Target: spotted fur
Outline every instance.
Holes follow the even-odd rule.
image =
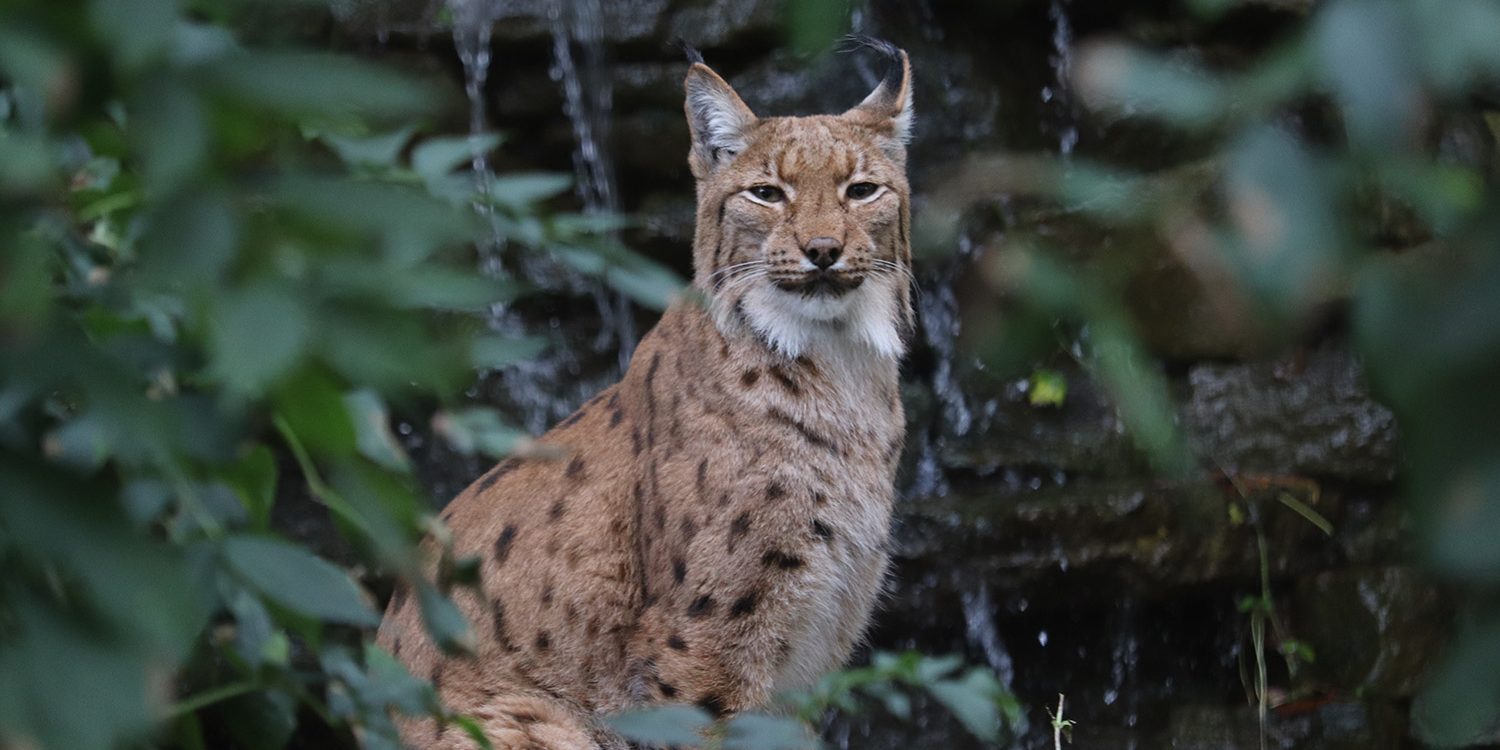
[[[893,71],[864,102],[842,115],[758,119],[723,79],[699,61],[688,71],[686,110],[693,137],[689,158],[698,192],[694,287],[700,294],[674,304],[641,343],[625,376],[539,440],[561,459],[527,458],[504,461],[456,498],[445,516],[457,551],[483,559],[481,590],[455,589],[455,598],[478,635],[474,657],[444,657],[427,638],[415,596],[394,596],[378,637],[416,675],[431,675],[449,709],[472,716],[497,748],[621,748],[622,741],[602,728],[601,714],[658,702],[694,703],[719,716],[763,705],[777,691],[808,686],[846,659],[866,627],[885,575],[896,454],[905,430],[897,389],[897,365],[912,323],[905,143],[911,120],[909,63],[901,50],[876,46],[892,58]],[[403,740],[415,748],[473,748],[463,729],[423,719],[402,719]]]

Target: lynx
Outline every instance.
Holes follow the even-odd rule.
[[[539,439],[555,456],[506,459],[459,495],[443,513],[457,551],[482,557],[482,587],[454,595],[480,636],[474,655],[447,657],[426,638],[414,597],[396,592],[380,629],[379,642],[418,675],[431,679],[448,708],[472,716],[497,748],[624,748],[600,720],[607,713],[659,703],[693,703],[718,716],[762,706],[778,691],[806,687],[847,659],[866,627],[886,575],[895,468],[905,439],[897,366],[912,324],[906,139],[911,127],[910,64],[904,51],[873,40],[868,44],[891,59],[890,70],[866,100],[840,115],[759,118],[696,53],[685,80],[691,168],[698,189],[692,292],[673,304],[639,346],[625,375]],[[421,748],[474,747],[461,727],[408,718],[402,727],[404,741]]]

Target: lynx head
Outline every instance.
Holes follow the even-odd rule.
[[[909,189],[905,173],[906,144],[912,121],[909,62],[905,52],[884,42],[865,42],[891,60],[882,82],[858,105],[840,115],[758,118],[721,77],[697,58],[686,76],[686,111],[693,140],[688,160],[697,181],[698,210],[695,249],[695,284],[705,295],[721,326],[746,325],[771,347],[793,357],[825,345],[854,344],[882,357],[899,358],[912,324],[910,298]]]

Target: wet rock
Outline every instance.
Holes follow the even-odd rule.
[[[1241,498],[1234,490],[1209,483],[1154,480],[1115,480],[1092,482],[1073,482],[1018,493],[1006,491],[1003,484],[955,486],[947,498],[905,503],[895,537],[897,554],[914,569],[960,567],[1007,592],[1045,591],[1057,586],[1073,588],[1083,581],[1103,579],[1130,590],[1162,592],[1181,586],[1225,579],[1253,580],[1261,567],[1254,529],[1244,520],[1254,513],[1261,516],[1267,538],[1275,540],[1265,561],[1274,575],[1327,565],[1336,547],[1311,523],[1275,499],[1282,492],[1299,492],[1298,488],[1269,485],[1250,488],[1249,498]],[[1304,497],[1319,513],[1338,522],[1341,498],[1325,492],[1320,498]]]
[[[1313,647],[1317,656],[1311,667],[1317,676],[1338,689],[1387,696],[1411,696],[1420,688],[1428,667],[1439,655],[1451,627],[1451,607],[1427,577],[1408,567],[1327,571],[1306,577],[1298,581],[1292,603],[1293,633]]]
[[[1165,735],[1153,746],[1187,750],[1254,750],[1262,747],[1283,750],[1395,750],[1403,746],[1399,714],[1388,706],[1349,702],[1332,702],[1309,710],[1288,715],[1282,712],[1270,712],[1264,730],[1267,742],[1261,743],[1262,728],[1255,708],[1206,705],[1186,705],[1173,710]]]
[[[1146,473],[1146,464],[1134,446],[1110,400],[1075,366],[1058,368],[1068,384],[1067,398],[1059,406],[1034,406],[1029,402],[1025,379],[990,385],[989,389],[967,388],[970,393],[983,394],[999,388],[1000,392],[980,403],[978,424],[968,434],[947,440],[941,459],[948,468],[971,471],[988,477],[998,475],[1004,481],[1004,469],[1098,476],[1119,476]]]
[[[728,46],[757,38],[766,39],[781,31],[781,11],[783,4],[774,0],[701,0],[687,4],[675,12],[668,23],[668,38],[681,39],[700,48]]]
[[[1371,398],[1356,361],[1347,351],[1328,347],[1283,360],[1245,365],[1203,363],[1192,366],[1187,375],[1188,396],[1180,419],[1198,454],[1231,471],[1288,473],[1378,483],[1394,480],[1400,460],[1394,414]]]
[[[1400,461],[1397,427],[1393,413],[1371,398],[1355,358],[1341,348],[1320,348],[1281,359],[1251,363],[1197,363],[1172,388],[1177,393],[1178,422],[1207,470],[1296,476],[1384,485],[1394,480]],[[945,466],[991,477],[1008,469],[1113,477],[1150,473],[1106,394],[1076,365],[1067,364],[1054,368],[1068,383],[1067,397],[1060,406],[1034,406],[1029,402],[1025,379],[996,384],[981,372],[969,372],[963,388],[978,400],[980,417],[971,433],[947,439],[942,459]]]

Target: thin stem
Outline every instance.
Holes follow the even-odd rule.
[[[257,682],[238,682],[218,687],[179,702],[168,709],[168,717],[176,717],[193,713],[207,706],[251,692],[261,687]]]
[[[273,418],[273,423],[289,447],[303,474],[313,497],[334,513],[367,535],[370,531],[367,524],[355,508],[346,501],[329,485],[324,481],[304,447],[282,415],[278,414]]]

